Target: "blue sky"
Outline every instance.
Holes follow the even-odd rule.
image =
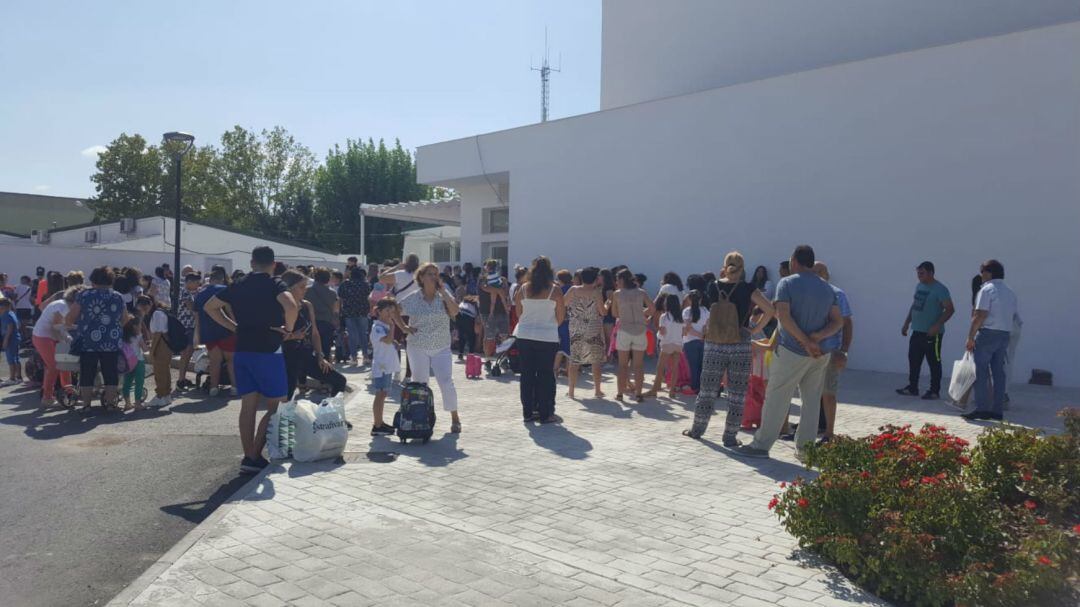
[[[555,63],[561,52],[563,72],[553,75],[551,118],[594,111],[599,108],[601,0],[314,0],[307,2],[274,0],[100,1],[3,0],[0,15],[0,190],[70,196],[92,196],[95,150],[123,132],[140,133],[152,141],[168,130],[188,130],[205,144],[236,124],[257,130],[281,124],[318,155],[347,138],[399,138],[407,148],[539,121],[539,75],[527,69],[542,56],[546,24]]]

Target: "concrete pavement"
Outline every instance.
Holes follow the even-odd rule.
[[[191,535],[162,562],[116,598],[114,605],[670,605],[807,606],[884,604],[799,549],[766,506],[778,483],[807,473],[794,459],[791,443],[779,443],[770,461],[746,461],[729,457],[717,447],[723,418],[718,416],[702,442],[680,436],[692,417],[692,402],[662,399],[628,406],[609,400],[568,401],[560,384],[558,409],[566,424],[541,426],[520,423],[516,379],[466,381],[462,366],[455,367],[464,433],[448,434],[449,417],[441,414],[436,439],[426,446],[368,437],[370,395],[362,393],[348,402],[349,415],[356,428],[343,463],[277,464]],[[904,382],[898,375],[848,371],[843,378],[838,431],[865,434],[886,423],[937,423],[972,439],[987,423],[965,423],[949,405],[896,396],[892,389]],[[1056,410],[1079,399],[1080,391],[1016,386],[1009,418],[1030,425],[1059,429]]]

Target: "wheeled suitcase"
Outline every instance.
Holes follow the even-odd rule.
[[[466,377],[469,379],[479,379],[482,375],[483,367],[481,357],[475,354],[468,354],[466,358],[465,368]]]
[[[402,390],[399,410],[394,414],[393,425],[396,430],[396,434],[404,444],[409,439],[420,439],[423,443],[427,443],[433,435],[436,418],[433,394],[427,384],[411,382],[404,386]]]

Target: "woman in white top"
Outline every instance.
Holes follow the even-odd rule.
[[[459,310],[454,296],[441,283],[437,265],[426,262],[417,269],[413,278],[420,289],[399,301],[400,309],[394,321],[409,335],[406,348],[407,359],[412,371],[412,382],[427,383],[432,372],[439,384],[444,410],[451,412],[451,433],[461,432],[456,390],[452,375],[451,320],[457,316]],[[403,324],[402,315],[408,317],[408,325]]]
[[[561,418],[555,415],[555,379],[553,364],[559,345],[558,327],[566,317],[563,293],[554,281],[554,275],[549,258],[540,256],[534,259],[525,280],[515,294],[514,300],[518,321],[514,331],[521,364],[520,393],[524,420],[545,423],[561,422]]]
[[[709,319],[709,310],[702,305],[703,293],[698,290],[690,290],[687,299],[689,303],[682,311],[685,328],[683,339],[683,351],[686,357],[690,371],[692,391],[696,394],[700,389],[700,384],[704,350],[703,336]]]
[[[58,298],[44,307],[41,315],[34,325],[32,335],[33,345],[43,360],[45,367],[40,408],[47,408],[56,404],[55,393],[55,385],[59,376],[62,389],[70,393],[74,391],[71,372],[58,372],[56,364],[56,346],[61,340],[65,341],[69,339],[65,325],[65,320],[70,304],[74,302],[78,294],[85,287],[75,286],[65,291],[62,298]]]

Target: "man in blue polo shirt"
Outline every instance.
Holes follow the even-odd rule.
[[[816,439],[822,391],[832,348],[826,340],[842,329],[843,321],[834,288],[814,273],[815,253],[809,245],[799,245],[789,261],[792,274],[778,282],[774,306],[779,320],[779,346],[773,354],[761,423],[752,443],[732,450],[738,456],[767,458],[785,420],[795,388],[799,388],[802,403],[796,439],[797,454],[801,459],[804,448]]]
[[[234,357],[235,378],[233,383],[242,399],[239,428],[244,457],[241,463],[241,472],[251,474],[261,471],[269,463],[262,455],[268,421],[288,392],[285,364],[281,346],[284,335],[292,331],[298,315],[298,304],[278,277],[270,276],[275,264],[274,252],[270,247],[260,246],[253,250],[251,263],[252,271],[210,299],[204,306],[206,312],[215,322],[237,334],[236,351]],[[255,419],[260,396],[266,402],[267,410],[256,428]],[[236,320],[225,315],[222,311],[227,304]]]

